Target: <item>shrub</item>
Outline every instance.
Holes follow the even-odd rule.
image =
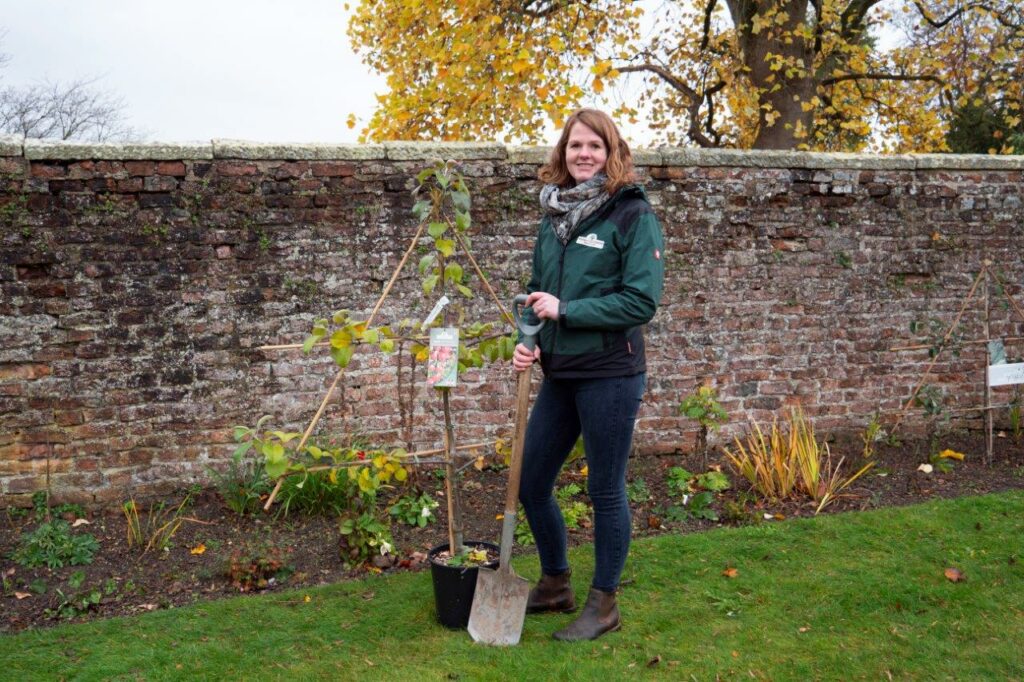
[[[91,563],[99,545],[95,537],[88,533],[74,534],[69,523],[60,518],[42,523],[32,532],[22,537],[19,548],[8,556],[22,566],[28,568],[46,566],[52,569],[59,568],[69,565],[85,565]]]
[[[236,448],[226,470],[222,472],[207,466],[207,470],[213,479],[216,488],[226,506],[237,514],[241,515],[258,512],[262,497],[269,493],[272,487],[267,475],[262,455],[247,455],[249,448],[244,444]]]
[[[424,492],[418,495],[405,495],[399,498],[389,509],[389,514],[401,522],[414,527],[424,527],[436,518],[433,512],[440,504],[428,494]]]
[[[694,393],[684,399],[678,407],[679,413],[699,423],[698,439],[696,445],[696,450],[704,459],[706,464],[708,446],[707,439],[709,431],[717,431],[722,425],[728,421],[728,415],[717,401],[717,390],[710,386],[700,385]]]
[[[340,534],[339,547],[340,557],[345,567],[350,569],[362,565],[377,554],[386,555],[392,551],[392,540],[389,527],[386,521],[377,518],[371,511],[361,513],[349,513],[342,516],[339,527]]]
[[[286,564],[284,553],[280,548],[264,543],[257,543],[233,551],[228,560],[225,573],[233,585],[243,592],[267,588],[275,581],[281,581],[293,571]]]
[[[827,444],[818,442],[811,424],[806,418],[800,407],[796,405],[786,417],[788,429],[782,430],[774,420],[768,438],[755,422],[745,445],[736,437],[736,451],[725,448],[727,460],[736,472],[748,480],[754,490],[766,499],[773,501],[805,495],[817,502],[816,513],[840,496],[841,492],[873,466],[875,462],[869,462],[848,478],[841,475],[842,458],[834,465]]]
[[[144,524],[141,520],[138,507],[133,498],[123,504],[123,512],[126,519],[126,539],[129,547],[141,547],[143,554],[153,548],[164,552],[170,548],[172,539],[184,521],[186,512],[190,507],[195,490],[190,490],[179,505],[169,508],[163,500],[150,508]]]
[[[573,498],[582,492],[582,487],[576,483],[570,483],[556,490],[555,497],[564,519],[567,530],[577,530],[582,527],[590,527],[590,507],[586,502]],[[527,546],[535,544],[535,540],[530,529],[521,505],[517,517],[518,521],[515,531],[515,540],[518,545]]]

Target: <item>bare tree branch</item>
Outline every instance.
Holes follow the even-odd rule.
[[[994,7],[986,3],[972,3],[958,7],[957,9],[943,19],[935,19],[930,16],[926,7],[918,0],[914,0],[914,4],[922,18],[930,25],[934,28],[942,28],[960,16],[967,12],[979,9],[987,10],[995,20],[1007,28],[1018,29],[1024,28],[1021,23],[1014,23],[1004,16]]]
[[[0,91],[0,131],[18,135],[23,138],[78,139],[100,142],[118,140],[123,141],[141,138],[140,133],[124,123],[125,102],[119,97],[94,87],[96,80],[74,80],[70,83],[48,82],[26,87],[7,87]]]
[[[647,63],[638,65],[615,67],[620,73],[641,72],[648,72],[657,75],[661,78],[674,89],[683,94],[691,101],[691,103],[695,102],[699,105],[703,98],[691,87],[669,72],[666,68],[656,64]]]
[[[946,81],[933,75],[912,75],[881,73],[855,73],[853,74],[844,74],[839,76],[827,78],[821,81],[820,85],[826,86],[845,81],[878,80],[909,81],[930,81],[941,85],[945,85]]]
[[[705,10],[702,37],[700,48],[702,52],[707,49],[710,38],[711,22],[713,13],[717,3],[717,0],[709,0]]]
[[[840,19],[840,36],[846,40],[852,40],[854,35],[862,33],[864,29],[864,19],[867,13],[874,5],[878,4],[882,0],[852,0],[842,13]]]
[[[534,0],[529,0],[524,3],[520,13],[534,18],[543,18],[555,13],[560,10],[574,4],[587,4],[587,0],[550,0],[546,2],[538,2]]]

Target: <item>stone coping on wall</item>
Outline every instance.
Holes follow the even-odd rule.
[[[276,143],[221,139],[204,142],[93,143],[26,139],[0,136],[0,157],[25,157],[29,160],[206,160],[221,159],[266,160],[420,161],[436,159],[481,160],[506,161],[510,163],[538,165],[547,161],[551,148],[540,146],[518,146],[489,142],[388,142],[377,144]],[[910,170],[1024,170],[1024,155],[899,154],[891,155],[787,151],[684,148],[660,147],[653,149],[638,149],[633,152],[637,166],[653,167],[660,166]]]

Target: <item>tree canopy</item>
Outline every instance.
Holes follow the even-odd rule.
[[[948,150],[947,134],[966,111],[983,113],[994,124],[994,151],[1011,152],[1024,108],[1024,5],[1017,0],[710,0],[647,2],[614,0],[363,0],[353,14],[348,34],[368,65],[386,76],[388,89],[362,133],[363,139],[497,139],[535,143],[579,105],[599,105],[614,111],[619,120],[645,121],[660,142],[711,147],[774,148],[892,152]]]

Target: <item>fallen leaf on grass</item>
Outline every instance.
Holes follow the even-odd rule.
[[[305,595],[303,599],[303,600],[305,603],[309,603],[311,600],[311,596],[309,595]]]
[[[91,522],[86,519],[82,518],[78,518],[72,523],[72,527],[78,527],[84,525],[91,525]]]
[[[810,626],[803,626],[798,629],[798,632],[802,633],[806,633],[810,630]]]
[[[205,543],[201,543],[190,550],[191,555],[199,555],[203,554],[206,550]]]
[[[19,592],[17,591],[13,593],[17,600],[22,600],[31,596],[31,593],[25,592]]]
[[[965,580],[965,577],[963,573],[960,569],[953,567],[949,567],[945,569],[944,574],[947,579],[952,582],[960,582]]]
[[[939,458],[955,459],[959,461],[963,461],[965,456],[964,454],[950,449],[946,449],[939,453]]]
[[[158,608],[158,604],[152,604],[146,603],[148,604],[140,604],[138,608],[148,611],[152,611]]]
[[[723,571],[721,575],[728,578],[735,578],[738,574],[738,570],[734,567],[728,567]]]
[[[647,667],[654,667],[658,665],[661,661],[661,655],[657,655],[651,659],[647,663]]]

